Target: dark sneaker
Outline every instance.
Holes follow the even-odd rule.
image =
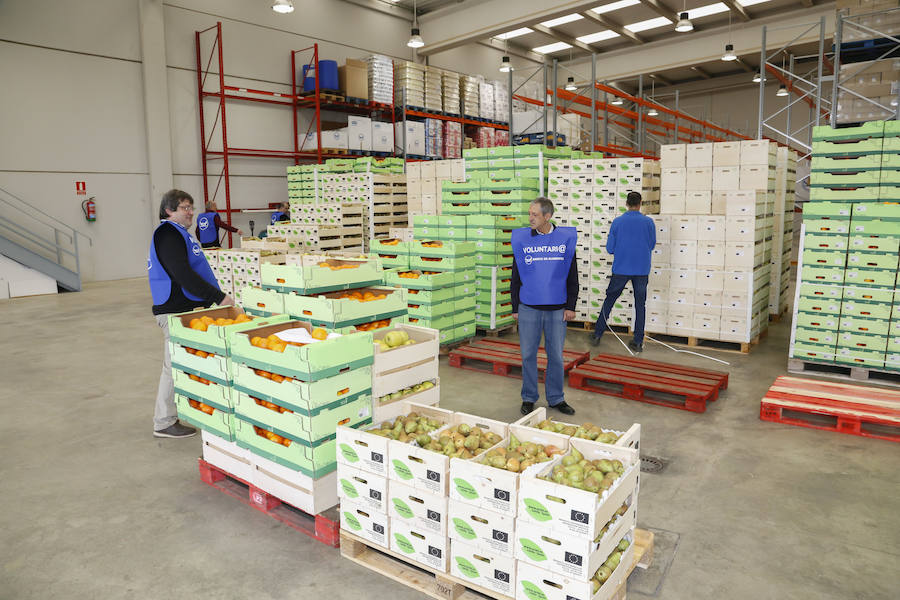
[[[590,344],[592,347],[596,347],[600,344],[602,337],[591,334]]]
[[[629,349],[633,352],[637,353],[641,353],[643,349],[642,343],[641,345],[636,344],[633,340],[628,343],[628,345]]]
[[[176,421],[174,424],[162,430],[155,430],[153,434],[154,437],[165,438],[184,438],[196,435],[197,430],[191,427],[186,426]]]
[[[533,411],[534,409],[534,403],[524,402],[523,402],[521,406],[521,414],[526,415]]]
[[[551,407],[557,410],[566,415],[575,415],[575,409],[573,408],[564,401],[560,403]]]

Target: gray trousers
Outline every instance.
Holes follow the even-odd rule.
[[[154,413],[154,430],[159,431],[167,428],[177,422],[177,411],[174,398],[174,386],[171,367],[171,359],[169,345],[169,339],[168,315],[156,315],[157,324],[162,329],[164,338],[164,352],[162,369],[160,377]]]

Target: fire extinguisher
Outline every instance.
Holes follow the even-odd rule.
[[[96,204],[93,197],[92,197],[82,202],[82,208],[86,221],[91,222],[96,222]]]

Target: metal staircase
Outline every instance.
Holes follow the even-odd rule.
[[[7,190],[0,188],[0,254],[56,280],[60,288],[69,291],[80,291],[82,283],[81,278],[79,249],[79,236],[84,236],[91,244],[91,238],[45,213]]]

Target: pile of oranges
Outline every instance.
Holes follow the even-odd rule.
[[[254,426],[254,430],[257,435],[264,437],[271,441],[282,445],[288,448],[291,444],[291,440],[283,437],[273,432],[260,427]]]
[[[417,279],[420,277],[420,273],[415,271],[408,271],[404,272],[399,272],[398,277],[402,278]]]
[[[294,413],[289,409],[283,408],[271,402],[252,397],[252,398],[257,405],[262,406],[270,410],[281,413]]]
[[[192,329],[206,332],[209,326],[225,326],[249,322],[253,320],[254,317],[241,313],[234,319],[219,318],[215,319],[208,316],[204,316],[199,318],[190,319],[189,326]]]
[[[201,350],[195,349],[188,347],[183,348],[190,354],[196,355],[201,358],[205,358],[209,356],[216,356],[212,353],[209,353]]]
[[[399,244],[400,240],[396,238],[388,238],[390,239],[381,240],[380,243],[381,245],[390,246],[395,246]]]
[[[188,374],[189,378],[194,381],[196,381],[205,385],[210,385],[213,383],[212,382],[206,379],[193,374]]]
[[[250,341],[251,345],[257,347],[283,353],[288,345],[300,347],[307,345],[300,342],[284,341],[274,334],[272,334],[265,338],[258,336],[252,337]],[[317,340],[323,340],[327,339],[328,332],[323,328],[314,328],[311,333],[311,337]]]
[[[333,271],[337,270],[358,268],[359,264],[350,263],[338,264],[333,264],[326,262],[322,262],[318,264],[319,267],[328,268]]]
[[[441,241],[428,241],[420,243],[422,247],[437,248],[443,247],[443,242]]]
[[[389,326],[390,324],[390,319],[385,319],[362,324],[354,326],[357,331],[369,331]]]
[[[443,260],[443,258],[437,257],[423,257],[425,256],[421,257],[423,261],[434,262],[439,262]]]
[[[358,291],[354,291],[350,292],[346,292],[339,296],[338,299],[346,299],[355,300],[361,302],[366,302],[384,299],[386,298],[386,294],[382,293],[378,294],[368,291],[362,293]]]
[[[269,379],[277,383],[281,383],[285,381],[291,382],[294,381],[294,378],[287,376],[283,376],[279,374],[266,371],[258,369],[253,369],[255,374],[262,377]]]
[[[189,405],[193,408],[201,411],[208,415],[212,415],[214,411],[214,407],[208,405],[193,399],[189,399]]]

